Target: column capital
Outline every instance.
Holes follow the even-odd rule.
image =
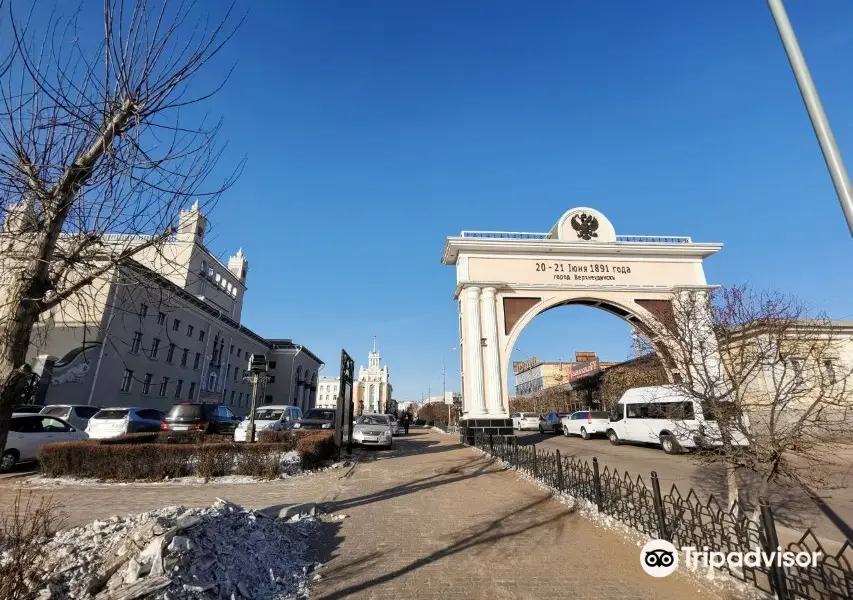
[[[465,287],[465,291],[468,298],[474,299],[479,298],[481,290],[479,287],[475,286]]]
[[[482,289],[482,295],[488,297],[492,297],[496,295],[497,291],[498,290],[494,287],[486,287]]]

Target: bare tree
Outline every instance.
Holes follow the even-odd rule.
[[[242,164],[213,185],[210,180],[223,148],[215,142],[221,123],[208,121],[197,106],[219,90],[227,74],[205,89],[194,90],[190,82],[219,54],[240,22],[232,18],[233,5],[219,18],[210,20],[204,12],[205,3],[188,0],[103,0],[103,25],[94,29],[88,17],[94,2],[85,2],[68,17],[46,11],[36,2],[0,1],[6,20],[0,46],[0,216],[4,217],[0,245],[0,387],[0,450],[5,446],[11,412],[19,393],[22,370],[36,323],[123,262],[146,252],[157,252],[174,233],[177,213],[191,202],[212,203],[234,180]]]
[[[681,381],[676,384],[684,393],[699,401],[707,421],[703,434],[708,445],[717,449],[695,453],[699,460],[725,467],[730,507],[736,502],[741,509],[747,499],[742,480],[757,480],[753,499],[770,494],[773,485],[796,485],[808,490],[828,486],[826,448],[851,426],[853,366],[842,362],[842,340],[826,317],[811,317],[801,301],[779,292],[755,292],[744,286],[717,290],[709,296],[693,290],[683,292],[674,304],[674,323],[669,324],[677,362],[681,365]],[[692,436],[694,430],[680,433]]]

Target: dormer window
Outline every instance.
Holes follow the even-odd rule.
[[[204,276],[207,272],[207,265],[206,261],[202,261],[200,271],[202,276]]]
[[[215,277],[215,281],[216,283],[220,283],[221,281],[221,277],[219,273],[216,273]]]

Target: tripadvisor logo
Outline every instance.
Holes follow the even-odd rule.
[[[781,548],[769,553],[762,550],[753,550],[745,552],[727,552],[711,551],[707,545],[700,550],[695,547],[682,547],[685,566],[692,569],[702,567],[710,569],[752,567],[799,567],[803,568],[819,566],[821,552],[798,552],[786,551]],[[640,557],[641,566],[646,573],[654,577],[665,577],[677,570],[679,563],[678,550],[669,541],[656,539],[650,541],[643,546]]]

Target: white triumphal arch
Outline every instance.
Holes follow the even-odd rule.
[[[459,304],[463,394],[462,434],[470,438],[476,431],[506,435],[513,434],[508,411],[508,365],[518,334],[536,315],[560,305],[577,304],[601,308],[626,320],[645,336],[661,357],[672,381],[681,377],[667,335],[668,328],[696,325],[676,323],[672,303],[691,289],[690,298],[702,297],[711,288],[706,281],[702,261],[722,248],[720,243],[695,243],[688,237],[668,237],[617,235],[612,223],[600,212],[584,206],[567,211],[548,233],[464,231],[458,237],[448,237],[442,259],[443,264],[457,266],[457,284],[454,296]],[[697,310],[707,310],[703,304]]]

